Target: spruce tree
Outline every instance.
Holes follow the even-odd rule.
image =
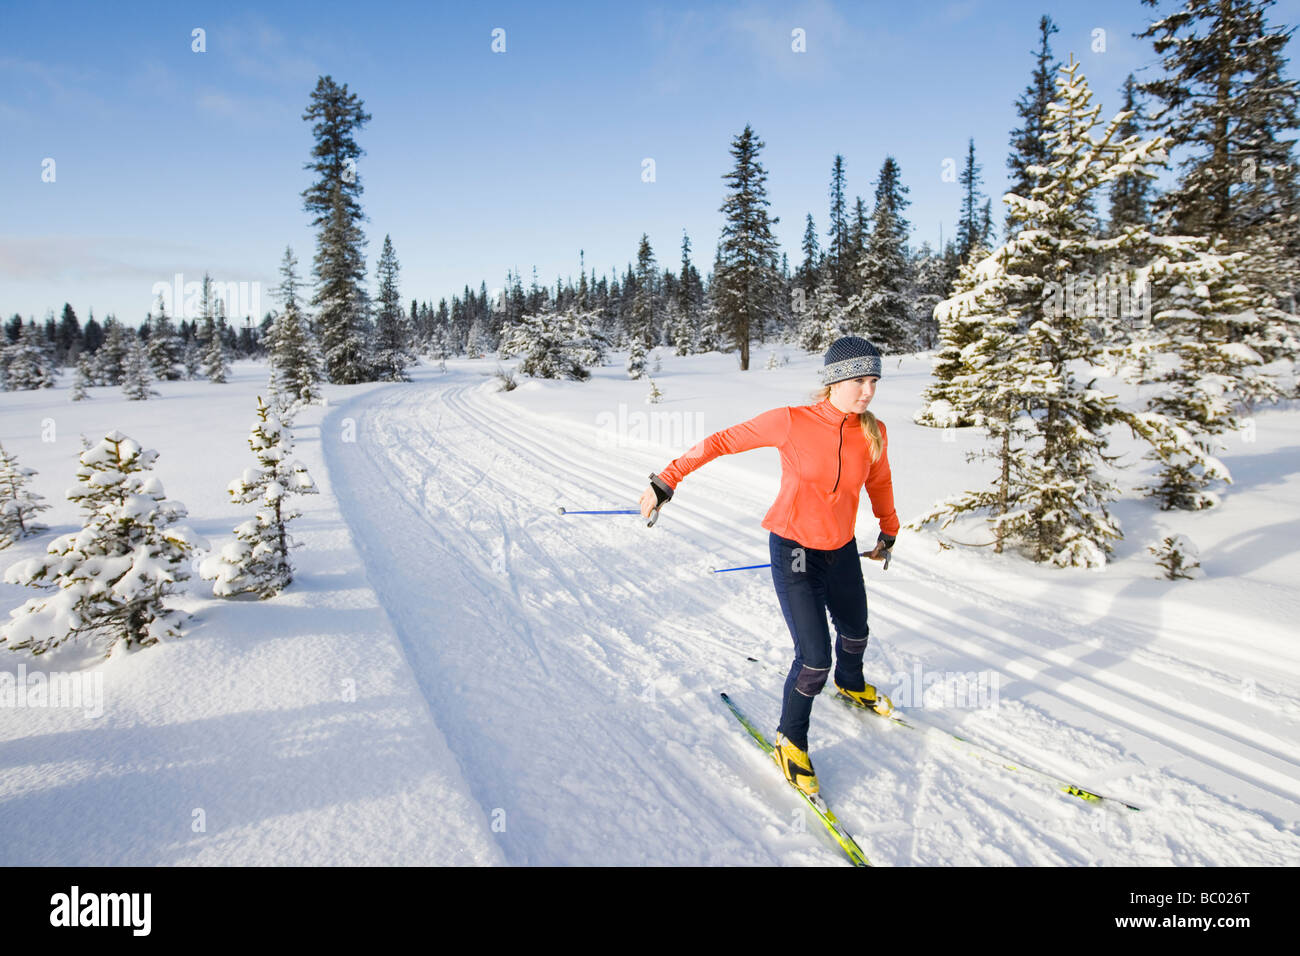
[[[122,383],[123,392],[129,400],[145,400],[160,393],[149,387],[153,379],[145,349],[138,336],[131,333],[124,365]]]
[[[43,496],[29,490],[25,487],[37,472],[33,469],[19,466],[16,456],[8,452],[0,444],[0,549],[6,548],[22,538],[48,530],[48,526],[36,521],[33,516],[48,509],[52,506],[43,503]]]
[[[318,229],[314,271],[318,284],[312,304],[316,306],[326,372],[330,382],[351,384],[368,380],[372,366],[366,333],[369,320],[369,304],[365,289],[364,240],[359,225],[364,216],[358,199],[363,190],[354,162],[363,154],[353,134],[371,118],[358,97],[348,92],[347,85],[337,86],[329,75],[320,78],[303,119],[316,121],[312,129],[316,142],[312,152],[313,161],[304,167],[315,171],[317,178],[303,193],[305,211],[313,214],[312,226]]]
[[[973,371],[957,375],[958,394],[980,409],[985,426],[1004,443],[1002,479],[993,516],[997,540],[1013,539],[1026,547],[1034,559],[1062,565],[1095,566],[1103,564],[1121,530],[1105,506],[1118,492],[1102,468],[1115,457],[1105,455],[1105,427],[1122,422],[1144,437],[1174,432],[1168,418],[1156,413],[1134,414],[1119,407],[1114,397],[1074,374],[1101,365],[1102,345],[1090,324],[1091,310],[1050,294],[1092,274],[1101,255],[1147,260],[1158,253],[1179,268],[1195,268],[1196,241],[1177,237],[1157,237],[1133,228],[1120,239],[1101,239],[1092,197],[1102,187],[1140,166],[1163,161],[1168,140],[1116,141],[1123,112],[1099,135],[1094,132],[1100,107],[1089,107],[1091,94],[1072,57],[1057,77],[1058,93],[1047,109],[1043,135],[1052,155],[1030,197],[1007,194],[1017,235],[978,264],[969,278],[974,283],[939,308],[962,317],[985,316],[982,335],[963,352]],[[912,526],[991,504],[987,495],[969,494],[942,503]]]
[[[912,337],[910,326],[912,279],[907,243],[910,227],[902,212],[911,202],[905,198],[908,188],[902,185],[898,163],[890,156],[885,159],[876,183],[875,204],[865,248],[857,266],[857,293],[846,303],[845,316],[847,332],[867,338],[886,353],[894,354],[910,349]]]
[[[1043,119],[1046,115],[1048,104],[1055,96],[1055,78],[1060,64],[1054,60],[1050,47],[1050,37],[1060,31],[1048,15],[1042,15],[1039,24],[1040,41],[1030,82],[1015,106],[1023,125],[1012,132],[1007,164],[1010,175],[1009,191],[1026,198],[1038,184],[1038,176],[1029,167],[1045,167],[1051,158],[1043,139]],[[1004,226],[1007,236],[1011,234],[1012,222],[1009,212]]]
[[[539,313],[526,313],[504,331],[500,348],[501,357],[519,355],[522,359],[518,371],[535,378],[558,378],[585,381],[590,377],[589,369],[601,362],[604,344],[594,329],[597,319],[593,313],[547,311]],[[633,348],[641,340],[633,338]]]
[[[412,352],[410,323],[403,314],[398,287],[399,264],[390,237],[386,235],[377,267],[378,277],[377,320],[375,340],[375,373],[381,381],[411,381],[405,370],[416,362]]]
[[[105,341],[94,357],[96,374],[95,378],[101,384],[115,386],[121,384],[123,376],[126,357],[130,345],[129,338],[134,336],[133,330],[128,329],[110,315],[106,318],[104,327]]]
[[[979,199],[982,194],[979,189],[981,166],[975,162],[975,151],[973,137],[969,141],[967,160],[959,177],[959,183],[963,191],[962,204],[958,222],[956,243],[957,253],[962,262],[970,261],[972,252],[979,243],[984,232],[979,207]]]
[[[780,218],[769,218],[765,184],[767,175],[757,157],[764,144],[748,124],[732,143],[731,152],[736,162],[732,171],[723,177],[729,185],[730,192],[720,209],[725,218],[718,250],[718,265],[713,278],[718,316],[730,344],[739,349],[741,370],[748,370],[751,338],[762,330],[766,318],[777,311],[773,299],[776,282],[777,245],[771,229]]]
[[[0,638],[14,650],[29,649],[37,655],[82,634],[106,639],[109,654],[120,640],[128,647],[150,645],[163,638],[180,636],[179,625],[187,613],[168,607],[164,599],[173,594],[177,583],[189,579],[188,565],[193,551],[208,549],[208,542],[189,528],[175,523],[187,514],[184,504],[167,500],[161,481],[150,472],[157,455],[116,430],[80,454],[79,484],[68,491],[68,498],[80,505],[87,519],[81,531],[60,536],[49,545],[46,555],[13,564],[4,573],[6,583],[56,589],[53,593],[28,600],[0,630]]]
[[[821,280],[808,302],[795,333],[795,339],[800,348],[809,353],[824,353],[835,340],[845,335],[848,322],[844,306],[835,289],[833,275],[829,269],[822,272]]]
[[[848,273],[851,266],[848,250],[849,240],[849,228],[846,203],[844,161],[842,156],[837,154],[834,159],[830,189],[830,225],[828,231],[829,244],[827,254],[827,267],[831,272],[837,294],[842,298],[847,296]]]
[[[276,410],[283,413],[298,403],[310,404],[321,400],[318,384],[323,379],[319,349],[307,318],[299,309],[296,258],[287,246],[280,270],[282,280],[275,294],[282,304],[282,311],[274,317],[268,339],[271,390]]]
[[[89,397],[87,389],[90,385],[94,384],[93,373],[88,356],[83,352],[78,357],[74,382],[72,392],[70,397],[72,401],[80,401]]]
[[[796,284],[803,288],[807,296],[811,296],[819,281],[821,258],[817,235],[812,215],[808,213],[806,217],[806,225],[801,247],[804,259],[797,272],[795,278]]]
[[[27,390],[53,387],[56,382],[56,370],[50,343],[34,322],[30,321],[23,328],[17,343],[5,347],[4,354],[5,379],[4,386],[6,390]]]
[[[149,328],[150,332],[146,348],[147,357],[154,377],[160,380],[174,381],[181,379],[181,371],[178,366],[181,358],[182,346],[170,319],[166,313],[164,301],[160,295],[157,306],[157,313],[150,318]]]
[[[258,397],[258,418],[252,426],[248,440],[257,462],[257,467],[247,469],[227,487],[234,503],[259,505],[256,515],[234,528],[235,540],[201,562],[198,573],[205,579],[214,580],[214,595],[224,597],[253,592],[261,599],[272,598],[292,582],[293,573],[288,554],[295,544],[287,529],[288,523],[302,513],[290,509],[286,500],[291,494],[317,494],[318,489],[303,463],[293,459],[292,422],[277,415]]]
[[[638,249],[635,277],[635,293],[628,313],[624,315],[624,330],[630,345],[633,340],[640,340],[643,350],[652,346],[659,340],[656,331],[656,302],[658,295],[658,279],[656,262],[647,234],[642,234]]]
[[[1151,181],[1154,174],[1149,171],[1145,173],[1136,172],[1117,177],[1111,185],[1110,196],[1109,230],[1111,235],[1117,235],[1129,226],[1145,226],[1151,223],[1150,203]],[[1141,135],[1145,119],[1136,98],[1136,88],[1133,76],[1130,72],[1123,87],[1123,113],[1130,114],[1119,124],[1118,135],[1122,141]]]

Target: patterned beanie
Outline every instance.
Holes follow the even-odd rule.
[[[863,338],[852,336],[845,336],[836,340],[825,354],[824,365],[821,371],[821,384],[828,386],[840,381],[865,376],[881,376],[881,354],[875,346]]]

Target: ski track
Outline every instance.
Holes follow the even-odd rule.
[[[774,724],[790,640],[767,577],[707,574],[717,557],[699,541],[766,542],[752,514],[776,488],[716,462],[693,483],[700,506],[677,499],[653,530],[636,517],[558,516],[556,507],[634,507],[646,475],[671,457],[653,445],[597,449],[598,429],[521,410],[477,386],[448,380],[373,391],[345,407],[358,423],[356,443],[333,442],[330,470],[375,588],[391,617],[434,715],[487,817],[504,810],[503,853],[517,864],[826,864],[843,858],[828,836],[818,844],[791,823],[799,803],[717,700],[717,690],[731,689],[761,724]],[[908,653],[872,644],[883,663],[905,673],[928,646],[1028,682],[1035,712],[1003,704],[1002,716],[1037,719],[1039,747],[1019,739],[1029,725],[981,720],[961,734],[1063,778],[1051,739],[1084,737],[1095,757],[1112,766],[1073,781],[1086,787],[1116,773],[1159,773],[1188,758],[1292,801],[1300,791],[1300,769],[1287,741],[1193,702],[1219,676],[1213,668],[1138,645],[1140,630],[1108,620],[1104,653],[1089,622],[1064,617],[1045,629],[1007,610],[1016,604],[934,573],[919,556],[894,578],[872,614],[873,633],[906,631]],[[1227,825],[1204,807],[1206,794],[1190,783],[1169,797],[1170,820],[1150,811],[1121,818],[955,752],[827,703],[815,708],[817,771],[835,810],[875,863],[1038,864],[1208,862],[1185,829]],[[1300,846],[1285,822],[1222,800],[1240,829]],[[1122,747],[1063,721],[1074,711],[1099,713],[1124,728]],[[1280,684],[1297,671],[1292,660],[1242,650],[1236,658],[1276,674]],[[1176,650],[1223,650],[1214,643],[1187,637]],[[1168,753],[1158,768],[1123,750]],[[1286,851],[1275,846],[1246,860],[1264,863]],[[976,615],[947,612],[939,605],[974,606]],[[1183,846],[1167,831],[1176,817]],[[772,638],[755,639],[756,620]],[[1105,668],[1082,658],[1106,656]]]

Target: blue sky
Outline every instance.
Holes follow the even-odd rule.
[[[886,154],[897,158],[910,193],[914,243],[951,235],[960,200],[958,184],[942,179],[944,159],[960,162],[973,135],[987,195],[1001,196],[1014,101],[1029,81],[1041,13],[1058,23],[1052,50],[1063,62],[1073,51],[1107,119],[1119,109],[1119,88],[1128,72],[1151,77],[1156,59],[1149,42],[1134,38],[1156,14],[1136,0],[895,2],[393,4],[311,3],[22,3],[0,2],[0,313],[37,317],[70,301],[84,322],[89,308],[138,324],[150,307],[154,283],[201,278],[262,283],[264,312],[285,245],[291,245],[307,278],[316,244],[301,198],[312,139],[302,115],[319,75],[328,74],[360,96],[373,119],[358,134],[370,279],[385,234],[391,234],[402,268],[402,298],[435,301],[481,281],[499,287],[510,267],[545,284],[577,274],[579,249],[601,274],[634,260],[641,233],[648,233],[660,265],[676,268],[683,228],[690,234],[696,266],[708,272],[719,233],[730,142],[749,122],[766,144],[762,154],[778,236],[794,267],[807,212],[825,237],[830,169],[836,152],[845,156],[849,194],[871,203],[874,179]],[[1268,10],[1273,25],[1297,24],[1300,0],[1284,0]],[[805,30],[806,53],[791,51],[791,30]],[[205,30],[206,52],[191,50],[195,27]],[[491,51],[495,28],[505,30],[505,53]],[[55,182],[42,182],[44,160],[54,159]],[[655,181],[641,179],[645,158],[654,159]]]

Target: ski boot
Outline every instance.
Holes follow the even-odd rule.
[[[816,795],[819,791],[819,785],[807,752],[795,746],[782,734],[778,731],[772,757],[781,769],[787,781],[807,795]]]
[[[861,691],[849,690],[841,686],[836,681],[837,696],[844,698],[854,706],[875,711],[879,715],[887,717],[891,715],[894,709],[892,702],[889,697],[878,692],[874,686],[868,683]]]

